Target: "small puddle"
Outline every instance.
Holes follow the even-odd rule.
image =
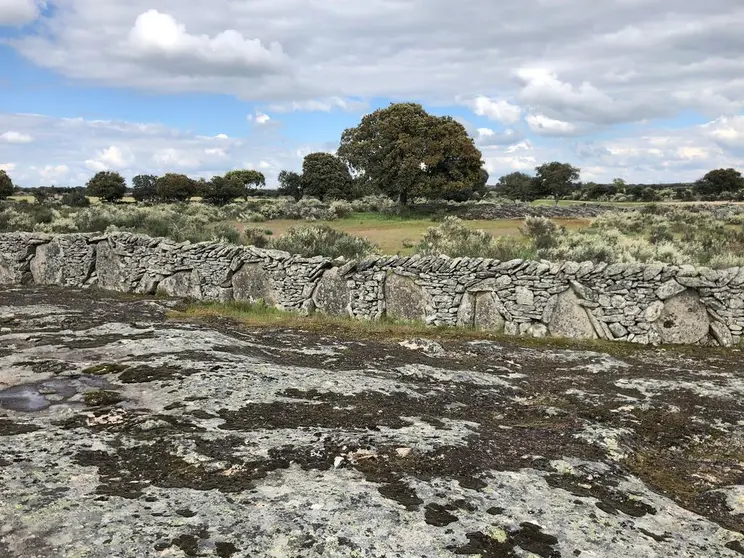
[[[63,403],[78,393],[84,392],[90,389],[109,389],[114,386],[103,377],[82,375],[74,378],[52,378],[43,381],[15,386],[0,391],[0,409],[28,412],[40,411],[48,408],[53,405]]]

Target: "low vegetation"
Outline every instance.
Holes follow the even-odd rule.
[[[371,196],[350,202],[343,200],[324,202],[314,199],[256,199],[219,206],[203,203],[184,203],[152,206],[136,204],[86,204],[79,198],[75,204],[0,202],[0,231],[30,231],[52,233],[125,231],[192,242],[217,241],[279,249],[305,256],[323,255],[327,257],[353,259],[376,253],[418,253],[424,255],[444,254],[453,257],[478,257],[508,260],[514,258],[606,262],[660,262],[674,264],[689,264],[721,268],[744,265],[744,214],[734,205],[714,211],[701,209],[695,206],[649,205],[635,211],[607,212],[592,220],[551,220],[532,216],[524,220],[464,221],[448,214],[448,205],[443,205],[440,212],[428,217],[410,216],[391,211],[389,197]]]

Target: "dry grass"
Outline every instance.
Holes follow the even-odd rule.
[[[273,220],[257,223],[231,223],[241,232],[248,226],[272,231],[273,236],[282,234],[292,227],[304,224],[324,224],[348,234],[365,238],[380,246],[382,253],[405,255],[413,254],[413,247],[419,243],[429,227],[436,226],[437,223],[429,219],[401,218],[373,213],[355,213],[346,218],[330,221],[315,221],[311,222],[285,219]],[[519,229],[524,223],[524,219],[502,219],[498,220],[467,220],[462,223],[473,229],[482,229],[496,236],[520,235]],[[556,224],[564,226],[568,229],[580,229],[588,226],[592,222],[588,219],[555,219]]]

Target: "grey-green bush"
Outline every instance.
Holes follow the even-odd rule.
[[[378,247],[366,239],[357,237],[334,229],[326,225],[304,225],[290,228],[287,232],[276,238],[272,244],[273,248],[308,257],[320,255],[332,258],[342,257],[348,259],[357,259],[378,252]]]

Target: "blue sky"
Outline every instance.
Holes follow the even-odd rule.
[[[482,0],[460,0],[456,13],[445,0],[429,0],[423,11],[418,0],[325,1],[321,0],[211,0],[208,5],[167,0],[4,0],[0,5],[0,166],[20,185],[81,185],[98,170],[117,170],[129,178],[141,172],[179,172],[208,177],[235,168],[259,168],[272,186],[281,169],[300,169],[303,156],[314,151],[334,151],[344,128],[356,125],[364,114],[399,100],[421,102],[431,113],[456,117],[476,141],[492,179],[515,170],[530,172],[540,163],[559,159],[581,167],[583,180],[609,180],[618,176],[634,182],[692,181],[714,167],[744,167],[744,63],[742,59],[744,6],[736,0],[716,0],[703,6],[691,0],[646,0],[621,4],[576,0],[554,3],[526,0],[518,8]]]

